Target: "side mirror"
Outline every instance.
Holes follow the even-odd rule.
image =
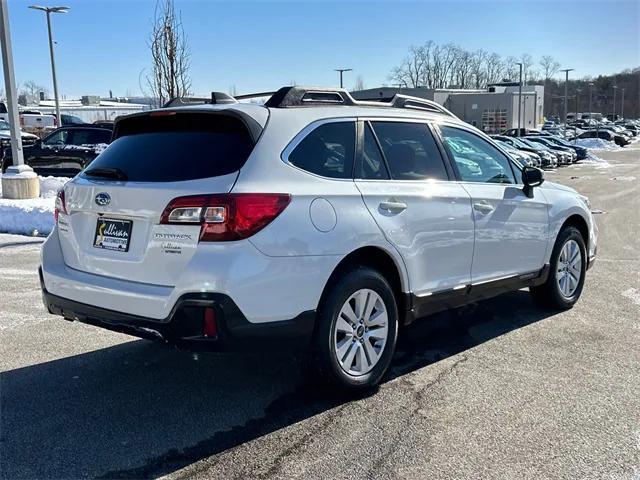
[[[527,196],[531,196],[534,187],[540,186],[544,181],[544,176],[542,170],[534,167],[524,166],[522,172],[522,178],[524,186],[524,192]]]

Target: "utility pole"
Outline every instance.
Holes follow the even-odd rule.
[[[522,84],[523,64],[521,63],[515,63],[520,66],[519,67],[519,81],[518,104],[518,124],[517,137],[520,137],[521,121],[522,94]]]
[[[593,112],[592,105],[592,92],[594,84],[593,82],[589,82],[589,117],[590,123],[591,125],[592,115],[592,110]]]
[[[566,122],[567,124],[568,108],[567,98],[568,92],[568,76],[569,72],[575,70],[573,69],[564,69],[560,71],[565,73],[565,82],[564,103],[564,122],[566,126]]]
[[[615,120],[616,114],[616,99],[617,85],[613,85],[613,107],[612,122],[616,121]]]
[[[14,71],[8,9],[8,0],[0,0],[0,48],[2,52],[3,69],[10,128],[10,139],[13,165],[7,168],[6,173],[2,175],[2,193],[4,198],[16,199],[39,198],[39,184],[38,177],[29,166],[24,165],[17,98],[17,92]]]
[[[333,71],[339,72],[340,84],[340,88],[343,88],[343,73],[352,71],[352,69],[350,68],[343,68],[341,69],[336,69]]]
[[[58,126],[62,126],[61,119],[57,83],[55,63],[53,42],[50,15],[52,13],[67,13],[69,7],[60,6],[58,7],[44,7],[35,5],[31,5],[29,8],[46,12],[48,34],[50,55],[55,104]]]

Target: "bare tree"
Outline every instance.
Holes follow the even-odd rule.
[[[517,64],[517,58],[512,56],[508,56],[504,62],[504,72],[507,78],[512,81],[518,79],[519,75],[519,68]]]
[[[520,61],[522,64],[523,78],[523,82],[526,84],[529,79],[530,81],[531,73],[531,68],[534,62],[532,56],[525,53],[520,56]]]
[[[364,90],[365,87],[364,82],[362,75],[358,75],[356,79],[356,82],[354,88],[355,91],[362,90]]]
[[[486,59],[486,76],[487,84],[499,82],[502,78],[504,71],[505,67],[504,63],[501,58],[497,53],[491,53]]]
[[[546,55],[541,57],[539,64],[542,69],[543,77],[544,75],[544,80],[548,80],[559,71],[560,65],[554,58],[548,55]]]
[[[151,74],[147,76],[147,81],[152,93],[159,101],[161,105],[174,97],[188,96],[191,85],[189,73],[190,65],[190,53],[180,14],[176,15],[173,0],[157,0],[154,16],[152,30],[148,42],[152,57],[152,69]]]
[[[394,68],[391,72],[390,77],[395,83],[402,84],[408,87],[416,87],[420,86],[421,82],[425,75],[426,61],[424,47],[419,47],[411,46],[409,50],[409,55],[405,58],[400,66]]]
[[[48,94],[48,89],[45,87],[38,84],[34,80],[30,80],[25,82],[20,90],[20,94],[27,95],[38,98],[40,92],[44,92],[45,96],[49,95]]]

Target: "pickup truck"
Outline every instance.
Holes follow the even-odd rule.
[[[20,126],[22,130],[41,136],[58,127],[57,120],[55,116],[43,113],[36,110],[21,110],[19,113]],[[0,120],[4,120],[8,122],[10,120],[7,108],[5,102],[0,102]]]
[[[4,120],[0,120],[0,148],[3,149],[6,147],[10,147],[11,138],[10,131],[10,126],[8,122]],[[35,144],[39,139],[36,135],[29,133],[21,132],[23,146],[30,146]]]

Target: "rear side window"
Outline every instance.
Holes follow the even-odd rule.
[[[420,123],[392,122],[372,122],[373,129],[382,148],[392,179],[397,180],[411,180],[434,179],[447,180],[448,178],[444,163],[434,139],[427,125]]]
[[[293,150],[289,155],[288,160],[291,164],[309,172],[326,177],[335,178],[352,178],[352,172],[355,148],[355,124],[352,120],[347,122],[333,122],[320,125],[305,137]]]
[[[148,182],[162,182],[183,181],[220,176],[236,172],[244,165],[254,146],[250,133],[242,121],[228,115],[205,113],[182,112],[157,116],[144,115],[123,119],[117,126],[117,138],[91,164],[88,170],[96,168],[120,169],[129,181]]]

